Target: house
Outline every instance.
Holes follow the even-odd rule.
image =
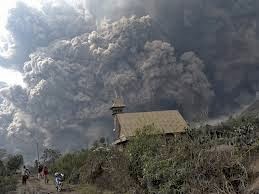
[[[123,110],[126,106],[121,98],[116,98],[113,102],[111,109],[114,120],[114,129],[116,138],[115,145],[123,144],[127,142],[131,138],[135,136],[137,131],[142,128],[149,125],[153,125],[156,129],[160,129],[155,134],[162,134],[173,135],[178,134],[185,133],[185,129],[189,126],[181,115],[177,110],[159,111],[147,112],[125,113],[124,114]]]

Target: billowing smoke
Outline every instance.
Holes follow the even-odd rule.
[[[151,15],[157,37],[171,43],[177,49],[178,53],[193,51],[203,60],[206,65],[206,74],[213,88],[216,95],[212,106],[210,110],[211,115],[225,114],[230,112],[244,104],[248,104],[255,95],[255,91],[259,90],[258,85],[259,80],[257,75],[259,67],[258,62],[259,58],[258,49],[259,44],[258,39],[258,24],[259,18],[258,7],[259,3],[255,0],[239,0],[235,1],[213,0],[144,0],[140,1],[132,0],[123,1],[117,0],[99,0],[98,3],[105,5],[105,11],[96,12],[96,6],[93,5],[95,1],[87,0],[92,3],[89,10],[100,17],[104,17],[108,13],[116,12],[109,17],[117,17],[123,15],[127,16],[133,14],[140,16],[147,14]],[[106,6],[110,3],[115,6]]]
[[[39,47],[43,46],[47,46],[50,42],[55,40],[62,39],[71,38],[84,33],[89,32],[95,29],[95,23],[92,17],[84,12],[77,10],[71,5],[70,5],[64,1],[52,2],[53,1],[43,4],[42,9],[38,10],[27,5],[21,2],[18,2],[16,8],[10,10],[7,26],[7,30],[9,30],[13,38],[15,46],[15,50],[11,59],[9,59],[6,63],[16,63],[18,68],[22,68],[25,61],[29,59],[29,54]]]
[[[206,74],[212,85],[215,93],[215,97],[213,105],[210,109],[211,114],[215,115],[227,113],[236,108],[239,108],[243,103],[248,104],[255,94],[258,89],[258,81],[259,58],[258,48],[259,44],[258,39],[258,1],[254,0],[239,0],[235,1],[213,0],[174,0],[172,1],[168,0],[154,1],[151,15],[168,38],[180,52],[184,52],[187,50],[193,50],[202,58],[206,65]]]
[[[211,115],[223,114],[233,110],[251,99],[258,87],[258,37],[256,31],[257,22],[255,1],[241,0],[237,1],[169,0],[145,0],[141,1],[131,0],[124,1],[116,0],[83,0],[74,5],[69,1],[49,2],[44,4],[41,10],[34,9],[22,3],[17,4],[16,8],[10,11],[9,21],[7,27],[11,34],[15,46],[13,55],[4,61],[3,65],[9,64],[22,71],[27,87],[14,86],[1,88],[0,125],[1,146],[7,145],[14,150],[21,149],[32,150],[21,140],[30,139],[31,143],[37,141],[43,146],[51,146],[64,150],[70,150],[88,146],[101,136],[111,137],[112,125],[112,120],[109,108],[115,93],[123,97],[128,107],[128,111],[144,111],[170,109],[179,109],[189,121],[205,120]]]

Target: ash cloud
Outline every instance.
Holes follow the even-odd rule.
[[[214,89],[216,96],[214,106],[211,107],[211,115],[226,114],[242,106],[238,99],[248,97],[255,96],[255,93],[258,89],[258,70],[259,66],[258,61],[258,48],[259,44],[258,39],[258,4],[256,0],[244,1],[246,0],[230,1],[214,0],[216,1],[188,0],[183,1],[177,0],[172,1],[166,0],[152,2],[155,6],[151,9],[151,15],[163,30],[171,43],[181,52],[189,50],[195,51],[203,60],[207,64],[206,69],[206,74]],[[170,8],[174,5],[173,9]]]
[[[59,134],[70,126],[75,129],[80,133],[87,133],[87,123],[91,123],[101,118],[107,119],[111,117],[109,109],[115,90],[121,95],[125,97],[125,101],[132,110],[139,105],[144,105],[147,110],[152,101],[157,102],[162,98],[156,94],[158,93],[166,99],[174,101],[185,107],[185,103],[191,99],[184,99],[182,95],[187,95],[195,101],[199,98],[204,98],[205,103],[203,108],[207,110],[209,101],[212,96],[210,89],[210,84],[203,73],[204,63],[193,53],[186,53],[177,61],[173,47],[168,43],[160,41],[152,41],[152,37],[148,31],[151,31],[151,18],[148,16],[139,18],[135,17],[125,18],[113,23],[106,23],[99,31],[81,35],[70,40],[57,41],[46,48],[41,48],[30,56],[31,60],[25,63],[24,69],[25,79],[28,85],[29,102],[29,106],[40,126],[50,130]],[[178,91],[174,89],[179,87],[185,87],[186,91],[182,90]],[[197,96],[194,91],[202,94]],[[168,78],[173,78],[169,81],[168,82]]]
[[[29,54],[39,47],[46,46],[51,42],[60,39],[72,38],[83,33],[90,32],[95,29],[95,23],[91,17],[77,10],[71,5],[70,5],[65,1],[61,0],[54,3],[51,1],[43,4],[41,10],[33,8],[26,4],[22,2],[18,2],[15,9],[14,8],[9,11],[9,15],[8,22],[6,27],[9,31],[13,39],[13,42],[9,42],[10,45],[14,44],[13,55],[10,59],[8,59],[5,63],[15,64],[18,69],[22,68],[25,61],[29,59]]]
[[[75,5],[70,4],[65,1],[45,3],[40,11],[21,3],[11,11],[7,27],[12,34],[15,45],[15,53],[12,58],[5,62],[10,65],[17,64],[16,68],[22,70],[27,88],[22,88],[17,86],[1,89],[0,124],[0,133],[4,143],[14,150],[18,147],[26,150],[28,146],[17,138],[24,139],[31,139],[36,138],[42,146],[51,146],[64,150],[73,150],[88,146],[101,136],[111,136],[112,120],[109,108],[115,92],[122,96],[128,106],[128,111],[146,111],[178,108],[189,121],[198,121],[206,119],[211,116],[228,113],[240,107],[246,99],[251,99],[258,87],[258,50],[256,6],[254,0],[225,1],[219,0],[214,1],[190,0],[145,0],[141,1],[131,0],[124,1],[114,0],[84,0]],[[18,141],[17,145],[7,143],[7,140]]]

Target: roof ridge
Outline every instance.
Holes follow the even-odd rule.
[[[163,110],[161,111],[150,111],[136,112],[127,112],[116,114],[119,115],[131,114],[146,113],[151,113],[155,112],[153,113],[160,112],[176,112],[180,113],[179,110]]]

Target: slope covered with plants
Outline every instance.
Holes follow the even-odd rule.
[[[52,171],[60,171],[65,173],[67,182],[80,185],[82,186],[81,193],[89,193],[88,188],[92,188],[91,192],[102,193],[109,191],[109,193],[132,193],[130,192],[143,193],[163,194],[172,193],[232,193],[251,193],[257,189],[252,186],[257,177],[256,172],[253,167],[259,154],[259,119],[255,118],[240,118],[238,119],[232,119],[215,127],[209,126],[205,126],[198,129],[188,129],[186,134],[170,138],[164,135],[160,136],[150,135],[155,130],[152,126],[148,126],[140,130],[136,137],[128,143],[125,149],[121,152],[115,147],[108,146],[103,142],[91,149],[67,154],[61,157],[52,167]]]

